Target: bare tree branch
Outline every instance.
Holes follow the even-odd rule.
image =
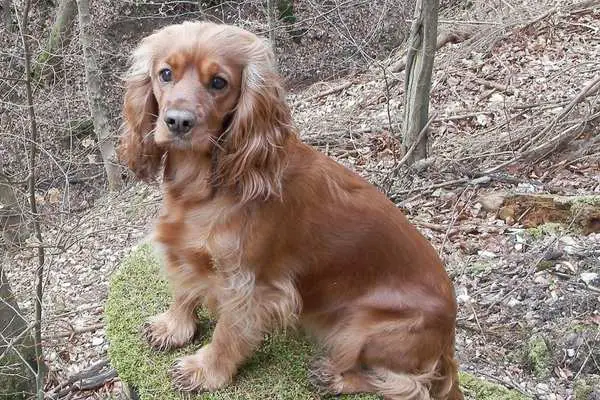
[[[31,143],[29,147],[29,178],[28,182],[29,194],[29,204],[31,211],[35,235],[36,238],[39,243],[43,242],[40,220],[40,216],[38,213],[35,195],[36,183],[36,168],[37,146],[32,143],[37,143],[38,139],[38,131],[32,90],[31,77],[31,54],[29,48],[28,38],[29,36],[28,31],[29,13],[31,4],[30,0],[25,0],[23,15],[19,24],[19,29],[24,53],[25,73],[25,82],[27,98],[27,107],[29,118]],[[39,245],[37,249],[38,263],[35,274],[36,281],[35,288],[35,297],[34,301],[35,307],[34,317],[35,321],[34,336],[34,342],[36,357],[37,368],[36,379],[36,395],[39,400],[44,400],[43,387],[45,366],[43,361],[42,338],[41,326],[42,314],[43,279],[45,259],[45,249]]]

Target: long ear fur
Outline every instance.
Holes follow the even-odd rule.
[[[126,76],[126,89],[123,110],[124,125],[119,152],[120,159],[127,162],[128,166],[136,175],[140,179],[147,181],[153,181],[158,173],[164,150],[155,144],[153,132],[158,112],[158,105],[153,93],[150,74],[152,59],[151,35],[143,41],[133,55],[133,63]]]
[[[275,70],[273,53],[266,45],[257,40],[249,50],[249,61],[243,72],[241,93],[223,144],[223,154],[218,157],[217,172],[218,184],[234,188],[239,192],[242,202],[258,199],[266,199],[273,196],[277,197],[281,195],[282,176],[286,161],[284,145],[289,137],[294,135],[290,110],[285,100],[285,95],[279,75]]]

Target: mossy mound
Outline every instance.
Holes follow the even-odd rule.
[[[180,399],[180,395],[171,389],[168,371],[176,358],[186,354],[191,354],[210,338],[211,327],[206,315],[200,315],[207,333],[200,343],[191,344],[187,348],[176,351],[162,353],[151,350],[140,335],[140,328],[147,317],[163,311],[168,307],[170,296],[167,285],[160,273],[160,269],[148,245],[144,245],[132,253],[112,279],[109,297],[106,306],[107,334],[111,344],[109,351],[109,356],[112,364],[117,370],[121,379],[135,387],[141,399]],[[269,336],[259,350],[242,369],[232,385],[225,389],[212,393],[197,395],[198,399],[222,400],[227,399],[277,399],[281,400],[304,399],[321,399],[319,395],[313,392],[306,379],[307,365],[313,354],[311,346],[298,334]],[[361,395],[363,396],[345,396],[346,399],[378,399],[377,396]]]
[[[206,315],[199,314],[207,333],[200,342],[192,344],[181,350],[161,353],[151,350],[140,335],[140,328],[147,317],[163,311],[168,307],[170,296],[166,281],[161,277],[160,268],[149,245],[143,245],[134,251],[123,263],[112,279],[106,309],[107,335],[110,341],[109,356],[121,379],[135,388],[141,400],[156,399],[181,399],[181,395],[171,389],[168,371],[177,357],[192,353],[210,339],[211,324]],[[240,371],[231,386],[217,392],[197,395],[196,399],[217,400],[255,399],[292,400],[322,399],[321,395],[314,392],[307,380],[308,364],[314,355],[313,347],[298,333],[289,333],[285,336],[281,335],[270,336],[256,353]],[[461,383],[465,383],[467,398],[491,400],[517,400],[523,397],[497,385],[490,384],[466,374],[461,374]],[[348,400],[373,400],[382,398],[371,394],[335,397]]]

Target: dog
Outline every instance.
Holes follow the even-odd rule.
[[[165,271],[175,299],[166,312],[151,318],[144,330],[147,340],[154,349],[166,350],[187,345],[197,332],[196,308],[202,305],[218,320],[209,344],[175,362],[172,373],[174,386],[181,391],[213,391],[227,386],[268,333],[278,328],[303,327],[325,350],[325,355],[314,360],[310,374],[320,389],[333,394],[365,392],[382,394],[386,399],[462,399],[454,354],[456,303],[452,284],[435,250],[389,199],[362,178],[299,140],[272,51],[266,42],[249,32],[234,26],[204,22],[187,22],[163,28],[143,39],[134,52],[127,76],[123,110],[124,124],[120,154],[138,178],[152,183],[160,176],[165,195],[154,238],[163,250]]]

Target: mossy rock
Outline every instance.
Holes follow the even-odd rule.
[[[122,380],[135,388],[141,400],[152,399],[181,399],[181,395],[172,390],[168,371],[176,358],[193,352],[209,340],[212,326],[206,315],[200,312],[202,327],[207,333],[201,341],[176,351],[162,353],[151,350],[140,335],[140,328],[147,317],[163,311],[168,307],[170,296],[167,284],[161,275],[160,268],[149,245],[144,244],[132,252],[112,278],[106,308],[107,335],[110,342],[109,354],[110,360]],[[263,345],[242,369],[229,387],[216,392],[197,395],[196,399],[217,400],[255,399],[292,400],[315,400],[324,398],[312,389],[307,380],[308,364],[315,354],[313,347],[300,333],[289,332],[285,335],[281,334],[267,337]],[[518,394],[502,387],[478,379],[468,374],[461,373],[461,380],[469,399],[494,400],[504,399],[509,400],[525,399]],[[334,397],[349,400],[381,400],[380,396],[362,394]]]

